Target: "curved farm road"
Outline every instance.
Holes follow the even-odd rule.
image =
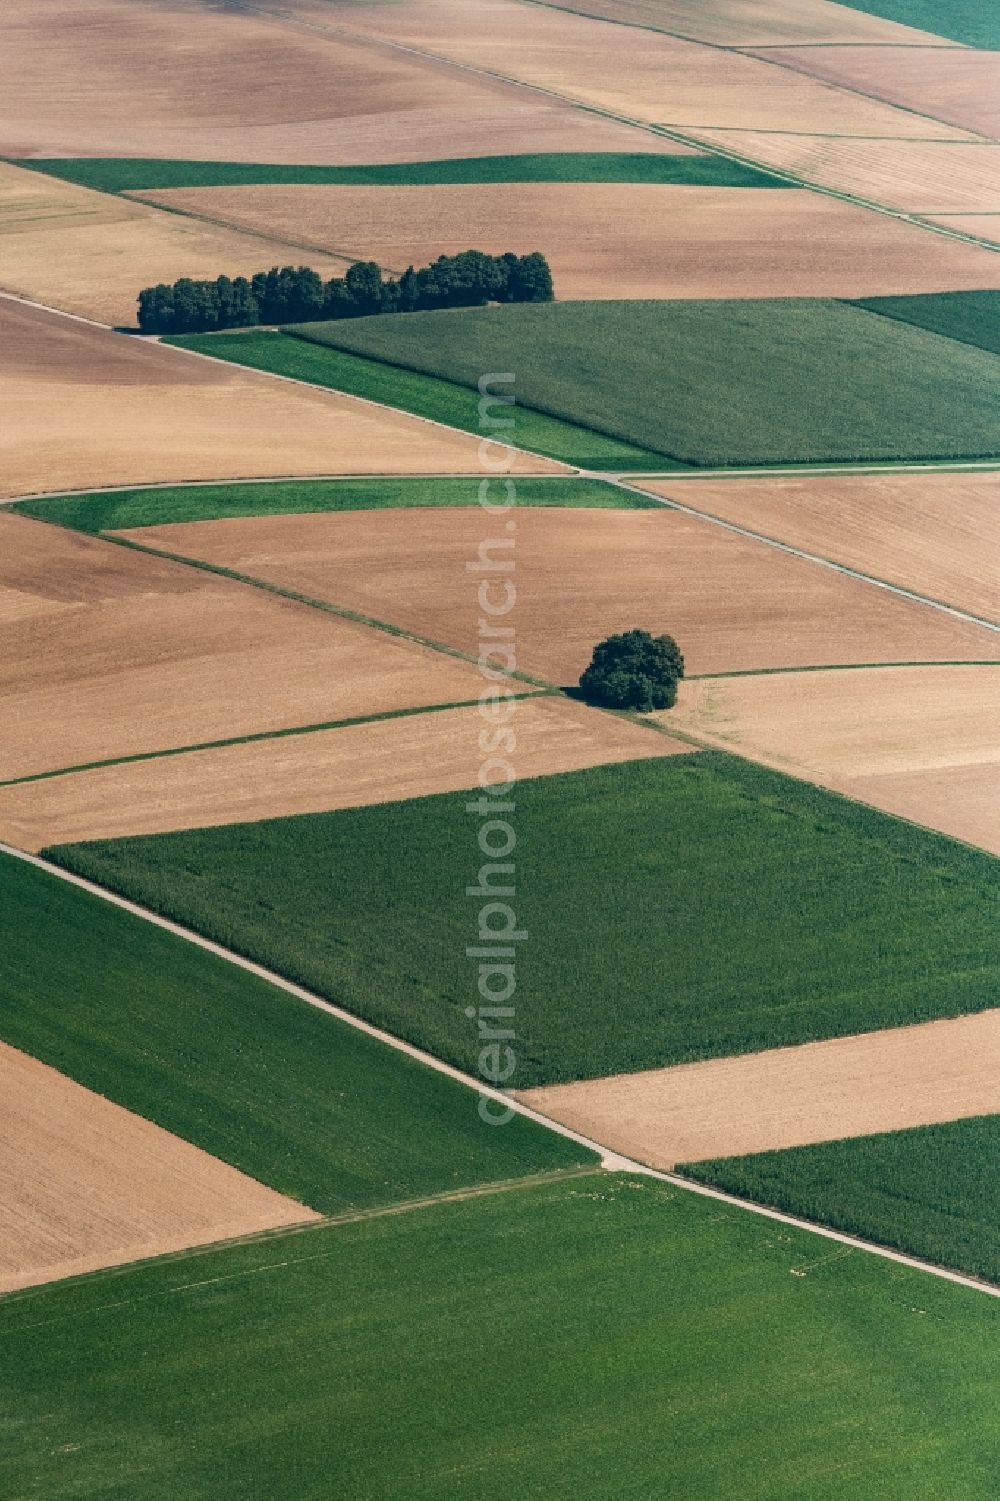
[[[166,918],[35,856],[0,842],[0,852],[20,860],[84,890],[235,965],[459,1083],[478,1094],[491,1099],[597,1153],[605,1170],[647,1175],[677,1187],[817,1235],[854,1250],[864,1251],[895,1263],[998,1298],[1000,1288],[803,1219],[761,1206],[635,1161],[562,1124],[539,1111],[357,1017],[279,975]]]

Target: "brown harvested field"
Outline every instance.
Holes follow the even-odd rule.
[[[833,670],[686,681],[681,687],[676,708],[662,718],[666,725],[687,731],[714,746],[749,757],[1000,855],[1000,665],[958,665]]]
[[[994,242],[1000,242],[1000,211],[990,213],[978,214],[934,215],[931,222]]]
[[[96,1094],[27,1055],[0,1042],[0,1133],[5,1147],[0,1160],[0,1293],[259,1231],[317,1220],[320,1216],[146,1120]]]
[[[675,483],[659,480],[643,481],[643,487],[696,509],[1000,623],[1000,472],[927,472],[768,477]]]
[[[1000,53],[965,47],[933,48],[906,46],[846,46],[757,49],[754,55],[836,85],[848,88],[967,130],[994,137],[1000,134]],[[926,134],[934,134],[933,122],[929,120]]]
[[[525,253],[543,245],[552,270],[558,296],[569,299],[794,296],[844,297],[997,286],[998,266],[992,252],[943,239],[929,247],[926,230],[808,191],[629,184],[553,183],[414,187],[266,186],[181,189],[142,193],[144,201],[211,215],[230,224],[342,248],[397,270],[475,245],[484,251]]]
[[[516,559],[517,604],[509,617],[516,631],[519,668],[563,684],[576,681],[602,635],[639,625],[677,635],[692,673],[859,661],[980,659],[994,654],[994,634],[754,541],[743,540],[719,526],[667,510],[625,511],[525,507],[518,510],[512,554],[501,543],[485,555],[493,562]],[[221,520],[143,529],[135,535],[148,543],[218,563],[342,604],[468,651],[478,651],[475,564],[481,544],[504,532],[484,530],[483,515],[473,507]]]
[[[223,578],[16,515],[0,512],[0,617],[6,626],[0,680],[4,712],[0,735],[0,780],[116,757],[295,726],[476,697],[482,682],[476,667],[328,613]]]
[[[49,491],[186,480],[357,473],[478,473],[481,468],[476,438],[352,398],[197,357],[0,297],[0,494],[8,497]],[[517,468],[538,473],[564,472],[557,463],[518,457]]]
[[[406,4],[332,5],[324,0],[307,8],[319,26],[325,17],[356,34],[399,40],[473,67],[490,67],[507,77],[547,89],[561,96],[645,122],[686,127],[731,127],[746,130],[837,132],[850,135],[925,136],[928,122],[893,107],[757,59],[658,33],[508,0],[407,0]],[[963,138],[967,132],[936,125],[933,133]]]
[[[363,163],[510,153],[572,150],[675,151],[672,144],[484,77],[461,72],[442,63],[318,29],[311,17],[264,15],[244,6],[188,0],[45,0],[7,0],[0,12],[0,151],[9,156],[137,156],[278,163]]]
[[[483,756],[478,735],[491,724],[473,707],[406,717],[118,766],[0,788],[0,838],[33,852],[52,844],[205,827],[393,801],[476,787]],[[517,701],[508,725],[516,736],[519,779],[607,764],[690,752],[691,746],[559,697]]]
[[[517,1097],[554,1120],[658,1169],[669,1169],[683,1162],[791,1147],[966,1118],[1000,1110],[1000,1009],[973,1016],[857,1035],[757,1053],[520,1092]]]
[[[741,153],[762,164],[796,174],[806,180],[892,207],[937,218],[941,214],[984,213],[1000,209],[1000,144],[934,140],[824,139],[794,134],[767,134],[756,131],[707,129],[697,132],[704,140]]]
[[[302,258],[302,253],[268,237],[268,233],[247,234],[156,210],[122,197],[97,192],[0,161],[0,288],[108,324],[135,326],[138,289],[184,276],[213,279],[220,274],[249,276],[272,265]],[[342,274],[346,261],[333,255],[311,254],[309,264],[326,277]]]
[[[662,29],[699,41],[732,46],[826,43],[906,44],[948,47],[956,45],[946,39],[826,0],[734,0],[640,0],[559,0],[560,7],[580,14]]]

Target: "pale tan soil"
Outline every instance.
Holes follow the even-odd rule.
[[[462,73],[441,63],[287,23],[237,6],[172,0],[44,0],[7,0],[0,12],[0,152],[12,156],[135,156],[260,162],[364,163],[521,152],[581,150],[668,151],[684,149],[492,80]]]
[[[27,1055],[0,1042],[0,1203],[0,1293],[267,1229],[317,1220],[320,1216],[146,1120],[101,1097]]]
[[[932,222],[989,240],[1000,243],[1000,210],[992,213],[978,214],[934,215]]]
[[[1000,272],[993,252],[942,239],[930,255],[924,230],[808,191],[627,184],[539,184],[409,187],[262,186],[165,190],[141,195],[145,201],[210,215],[225,222],[341,249],[399,271],[472,246],[495,253],[543,248],[552,268],[557,296],[570,299],[780,296],[859,296],[995,286]]]
[[[762,133],[758,131],[705,129],[698,132],[699,137],[752,158],[756,162],[795,173],[806,180],[899,209],[936,218],[945,214],[981,213],[1000,208],[1000,145],[929,140],[858,140],[813,138],[807,135]]]
[[[497,547],[486,555],[496,561],[515,558],[518,601],[509,618],[516,632],[520,668],[563,684],[577,681],[597,641],[612,631],[639,626],[676,635],[691,673],[859,661],[980,659],[994,655],[996,635],[759,543],[741,539],[716,525],[669,511],[569,510],[527,507],[517,510],[513,552]],[[142,529],[141,539],[336,601],[468,651],[478,651],[476,596],[479,577],[465,566],[476,561],[481,543],[506,536],[501,522],[484,525],[484,515],[473,507],[224,520]]]
[[[836,670],[683,682],[675,709],[660,719],[725,750],[734,751],[934,829],[1000,854],[1000,664]]]
[[[901,136],[926,136],[927,122],[903,111],[753,58],[660,34],[508,0],[409,0],[405,4],[333,5],[300,6],[321,23],[324,16],[359,35],[383,37],[424,48],[438,55],[548,89],[564,97],[647,122],[680,126],[735,127],[748,130],[801,130]],[[941,125],[933,133],[962,137],[968,133]]]
[[[480,473],[479,440],[347,396],[282,381],[90,326],[9,300],[0,300],[0,495],[13,496],[53,490],[201,479],[356,473]],[[562,467],[541,459],[518,458],[517,468],[558,474]]]
[[[921,47],[822,46],[756,50],[755,55],[840,86],[846,87],[968,130],[995,137],[1000,133],[1000,53],[970,48],[929,49]],[[927,134],[934,135],[933,122],[928,121]]]
[[[16,515],[0,512],[0,600],[30,601],[5,627],[0,666],[0,780],[118,756],[299,725],[476,697],[482,682],[476,667],[391,636],[235,582]]]
[[[333,255],[306,254],[262,235],[249,235],[186,218],[0,162],[0,288],[98,321],[134,327],[137,293],[143,287],[185,276],[213,279],[220,274],[249,276],[272,265],[305,260],[325,277],[343,274],[346,261]]]
[[[915,472],[856,475],[778,476],[721,481],[701,480],[680,487],[665,480],[643,481],[643,487],[716,516],[992,620],[1000,621],[1000,473]]]
[[[57,843],[203,827],[372,804],[476,787],[481,768],[489,758],[479,745],[480,733],[493,734],[499,719],[466,707],[79,773],[0,789],[0,838],[32,851]],[[519,779],[628,760],[687,753],[692,747],[631,723],[559,698],[517,701],[506,723],[517,743],[506,750]],[[507,780],[504,768],[488,767],[483,776],[491,783]]]
[[[638,0],[559,0],[559,4],[570,11],[635,24],[660,27],[700,41],[735,46],[822,43],[916,44],[946,47],[957,45],[945,39],[825,0],[729,0]]]
[[[517,1097],[551,1118],[608,1146],[662,1170],[682,1162],[784,1148],[965,1118],[1000,1110],[1000,1009],[979,1015],[881,1031],[752,1054],[520,1092]]]

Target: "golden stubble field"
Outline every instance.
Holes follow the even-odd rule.
[[[7,496],[166,481],[357,473],[478,473],[480,468],[477,438],[352,398],[219,363],[0,297],[0,494]],[[522,472],[559,473],[561,465],[518,456],[515,467]]]
[[[0,613],[5,640],[0,679],[5,712],[0,730],[0,781],[116,757],[417,706],[476,698],[483,681],[474,665],[249,586],[13,514],[0,512]]]
[[[914,114],[756,58],[633,27],[620,26],[561,10],[503,0],[417,0],[356,6],[300,1],[295,14],[308,15],[319,25],[334,23],[361,35],[403,42],[472,67],[485,68],[576,101],[645,122],[688,128],[705,127],[916,137],[927,135],[929,123]],[[960,139],[969,132],[936,124],[933,133]]]
[[[685,652],[689,672],[699,673],[851,662],[974,659],[992,656],[996,638],[991,633],[755,541],[745,540],[713,523],[668,510],[628,511],[523,507],[517,512],[515,549],[518,602],[513,613],[521,668],[562,684],[575,683],[597,641],[612,631],[641,626],[674,634]],[[472,507],[238,519],[141,528],[135,539],[226,566],[357,609],[469,652],[478,650],[476,611],[469,606],[474,593],[466,563],[476,560],[483,537],[483,515]]]
[[[806,190],[593,183],[538,183],[383,187],[278,185],[159,190],[138,195],[145,202],[219,219],[239,230],[273,234],[373,259],[397,272],[473,246],[494,253],[543,249],[551,265],[557,296],[568,299],[805,296],[855,297],[994,287],[999,275],[993,252],[925,233],[917,227]]]
[[[665,725],[683,729],[720,748],[742,754],[1000,855],[1000,664],[963,664],[834,670],[689,681],[682,684],[676,709],[661,717]]]
[[[329,811],[476,787],[484,757],[479,735],[495,729],[496,721],[485,719],[477,707],[466,707],[155,759],[0,788],[0,838],[32,852],[52,844],[138,835]],[[539,697],[518,702],[506,723],[516,738],[516,765],[519,779],[619,762],[690,752],[691,746],[565,699]]]
[[[1000,623],[1000,472],[926,472],[838,475],[789,475],[673,483],[659,478],[642,481],[643,488],[697,509],[985,618]]]
[[[0,1293],[259,1231],[316,1220],[320,1216],[159,1127],[92,1092],[27,1055],[0,1042],[0,1133],[5,1147],[0,1157]]]
[[[675,151],[673,144],[482,76],[325,29],[332,11],[297,17],[294,4],[265,13],[240,5],[209,5],[197,0],[87,0],[46,0],[43,25],[35,0],[7,0],[0,12],[0,152],[9,156],[135,156],[280,163],[362,163],[527,152],[580,150]]]
[[[779,1149],[960,1119],[1000,1110],[1000,1010],[972,1016],[874,1032],[744,1055],[519,1092],[518,1097],[556,1121],[654,1167],[669,1169],[681,1162]]]
[[[270,238],[268,230],[248,234],[158,210],[124,197],[101,193],[0,161],[0,287],[9,292],[101,322],[132,327],[136,321],[136,300],[140,288],[184,276],[212,279],[221,274],[250,276],[273,265],[306,259],[325,278],[342,274],[347,262],[340,257],[301,250]]]

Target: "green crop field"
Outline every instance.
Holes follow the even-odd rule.
[[[862,299],[854,305],[897,321],[909,324],[981,349],[1000,355],[1000,291],[968,291],[922,295]]]
[[[971,46],[989,49],[1000,48],[1000,11],[993,0],[841,0],[851,8],[872,14]]]
[[[780,188],[788,186],[767,172],[713,155],[680,155],[649,153],[595,153],[571,152],[510,155],[357,166],[318,166],[121,158],[44,158],[15,159],[15,164],[102,191],[118,192],[202,186],[278,184],[383,186],[549,182],[584,182]]]
[[[556,1501],[667,1498],[698,1501],[995,1501],[997,1304],[987,1297],[646,1179],[596,1175],[124,1269],[0,1301],[0,1336],[5,1354],[0,1492],[9,1497],[169,1497],[171,1501],[323,1501],[338,1496],[378,1501],[480,1501],[488,1495]]]
[[[927,1260],[1000,1283],[1000,1204],[996,1192],[997,1161],[1000,1156],[1000,1116],[996,1115],[785,1150],[687,1165],[681,1170],[698,1180],[896,1248]]]
[[[5,954],[0,1038],[288,1195],[326,1213],[389,1202],[588,1159],[574,1144],[520,1119],[501,1130],[479,1121],[474,1093],[206,951],[22,861],[0,854],[0,929]]]
[[[272,332],[171,336],[162,341],[240,364],[305,381],[392,406],[480,435],[479,393],[454,382],[395,367],[300,338]],[[502,435],[522,447],[569,464],[612,471],[644,468],[665,469],[684,467],[646,449],[533,410],[519,403],[515,411],[515,427]],[[402,321],[417,316],[411,314],[384,321]]]
[[[1000,361],[994,355],[847,304],[826,300],[780,299],[747,301],[578,302],[440,311],[305,325],[295,329],[301,338],[472,386],[484,370],[515,371],[517,396],[525,405],[695,465],[988,456],[1000,455]]]
[[[310,480],[171,486],[112,491],[20,502],[9,509],[90,533],[225,518],[399,508],[478,505],[481,477],[471,477]],[[516,503],[522,506],[544,507],[656,509],[658,502],[599,481],[575,477],[517,478]],[[505,490],[490,492],[507,496]]]
[[[984,1009],[994,1004],[1000,959],[1000,887],[994,858],[736,758],[706,752],[523,781],[516,790],[516,919],[529,938],[518,949],[514,1088],[743,1052]],[[465,951],[477,939],[477,906],[467,895],[483,862],[464,793],[332,813],[58,848],[52,858],[258,959],[452,1062],[475,1071],[479,1043],[467,1009],[477,1001],[477,968]]]

